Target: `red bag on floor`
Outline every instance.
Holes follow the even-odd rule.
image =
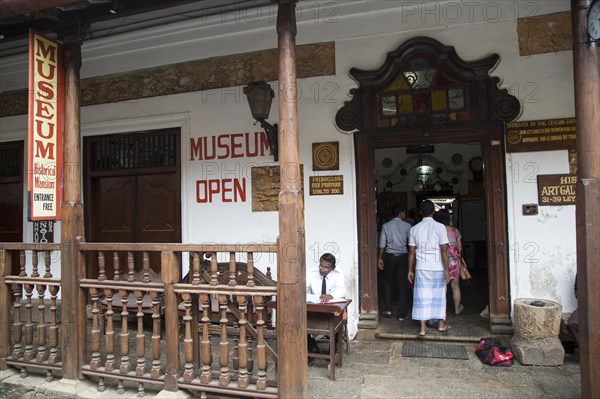
[[[514,361],[512,352],[507,348],[503,347],[497,338],[491,338],[482,338],[479,342],[475,350],[476,356],[484,363],[493,366],[501,366],[508,367],[512,365]]]

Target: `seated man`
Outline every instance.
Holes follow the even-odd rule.
[[[343,274],[335,269],[336,264],[336,260],[335,256],[329,253],[325,253],[320,258],[319,267],[313,269],[308,272],[306,281],[307,303],[325,303],[334,300],[344,299],[345,295],[345,280]],[[311,335],[308,335],[308,352],[320,352],[315,340]]]
[[[578,306],[572,313],[569,318],[567,322],[567,327],[573,338],[577,347],[579,346],[579,311]],[[574,286],[574,290],[575,298],[578,299],[577,290],[577,276],[576,274]]]

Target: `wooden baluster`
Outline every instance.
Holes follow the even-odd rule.
[[[144,384],[142,382],[138,382],[138,392],[137,396],[141,398],[145,396]]]
[[[209,294],[200,294],[200,301],[202,309],[202,316],[201,320],[202,326],[201,355],[202,368],[200,378],[202,384],[207,384],[211,382],[212,378],[211,368],[212,364],[212,357],[209,331],[210,321],[210,298]]]
[[[235,252],[230,252],[229,271],[229,281],[228,285],[233,287],[237,285],[237,282],[236,277],[237,279],[236,261]]]
[[[33,309],[32,299],[34,284],[25,284],[25,293],[26,297],[25,312],[25,319],[26,319],[24,328],[25,334],[25,341],[26,345],[25,349],[24,358],[27,361],[34,359],[35,355],[33,348],[33,338],[34,332],[33,313],[32,315]]]
[[[263,297],[259,296],[255,297],[256,308],[258,316],[257,325],[258,334],[257,349],[257,360],[258,372],[256,386],[257,390],[265,390],[267,387],[266,375],[267,365],[266,352],[264,336],[264,326],[263,313],[262,311],[264,307],[263,301]]]
[[[193,363],[194,357],[193,346],[192,327],[191,323],[192,323],[191,309],[192,305],[191,300],[191,295],[188,293],[183,293],[182,296],[185,310],[185,314],[183,317],[185,331],[184,340],[184,359],[185,363],[183,375],[184,382],[191,382],[194,377]]]
[[[47,360],[48,354],[46,345],[47,335],[47,327],[45,319],[45,314],[46,306],[44,300],[45,292],[47,287],[44,285],[37,285],[38,299],[38,349],[36,359],[37,363],[41,363]]]
[[[153,334],[151,339],[152,343],[152,357],[153,357],[151,373],[151,377],[155,379],[159,378],[161,373],[160,369],[161,363],[160,361],[161,353],[160,343],[161,339],[161,325],[160,302],[157,292],[151,292],[150,295],[152,299],[153,313],[152,312],[153,330]]]
[[[220,367],[219,385],[224,386],[229,384],[231,379],[229,372],[229,343],[227,337],[227,326],[228,318],[227,320],[228,299],[227,295],[218,295],[219,301],[219,307],[221,316],[220,321],[221,328],[220,357]]]
[[[22,285],[18,284],[12,284],[13,290],[14,301],[13,305],[14,309],[13,332],[13,346],[12,359],[18,359],[23,356],[22,335],[21,309],[22,293]]]
[[[134,282],[135,280],[135,267],[134,254],[132,251],[128,251],[127,256],[127,260],[128,274],[127,281],[130,282]]]
[[[26,271],[26,257],[25,252],[26,251],[22,250],[20,252],[19,250],[20,258],[19,257],[20,264],[20,268],[19,277],[25,277],[27,276]]]
[[[40,276],[38,270],[38,251],[36,250],[32,250],[32,272],[31,277],[38,277]]]
[[[50,251],[44,251],[45,269],[44,279],[45,278],[52,278],[53,276],[51,272],[51,258],[52,252]]]
[[[234,337],[233,342],[233,346],[232,365],[234,374],[238,374],[239,372],[239,339],[236,337]]]
[[[137,324],[136,347],[137,360],[136,371],[136,376],[142,376],[146,373],[145,354],[145,336],[144,332],[143,319],[144,315],[142,306],[143,302],[144,293],[140,291],[135,291],[134,296],[136,297],[137,311],[136,318],[137,316]]]
[[[193,255],[192,269],[192,273],[191,284],[195,285],[199,285],[201,281],[201,277],[200,273],[201,267],[201,256],[199,252],[194,252]]]
[[[239,305],[240,318],[239,323],[239,367],[238,388],[246,388],[249,384],[248,367],[247,363],[248,347],[246,336],[247,319],[246,318],[247,309],[246,296],[244,295],[237,295],[237,301]]]
[[[124,380],[120,379],[118,379],[117,394],[120,395],[124,394],[125,392],[124,384]]]
[[[254,275],[253,276],[254,268],[253,253],[248,251],[247,256],[247,286],[249,287],[253,287],[255,286]]]
[[[113,252],[113,263],[114,275],[113,279],[116,281],[120,281],[122,279],[121,278],[119,255],[117,251]]]
[[[107,303],[107,307],[105,325],[106,354],[105,371],[110,372],[114,370],[115,364],[115,358],[114,354],[115,344],[115,333],[113,327],[113,313],[114,315],[113,306],[113,293],[111,289],[105,289],[105,295]]]
[[[100,312],[98,304],[100,296],[98,288],[90,288],[90,291],[92,303],[92,323],[91,336],[92,355],[90,364],[90,368],[93,370],[100,368],[100,341],[99,314]]]
[[[210,284],[211,286],[215,286],[219,284],[218,280],[218,276],[217,271],[218,273],[217,253],[212,251],[211,256],[211,277]]]
[[[149,254],[146,250],[143,253],[143,281],[144,283],[148,283],[151,281],[150,276],[150,263]]]
[[[50,286],[49,289],[51,296],[50,317],[49,338],[50,352],[48,360],[48,364],[55,364],[61,361],[61,358],[58,349],[58,331],[57,302],[57,295],[59,290],[59,286]]]
[[[120,348],[121,352],[120,373],[123,374],[127,374],[131,369],[130,359],[129,354],[129,343],[128,318],[129,313],[127,309],[128,296],[128,292],[124,290],[119,290],[119,294],[121,297],[122,306],[121,317],[121,321]]]
[[[104,281],[106,280],[105,261],[104,251],[99,251],[98,254],[98,262],[99,268],[98,281]]]
[[[99,377],[98,386],[97,388],[98,392],[104,392],[106,388],[103,377]]]
[[[247,339],[248,343],[248,352],[247,350],[248,356],[248,361],[247,365],[248,373],[252,375],[254,364],[254,360],[253,341],[252,337],[248,337]]]

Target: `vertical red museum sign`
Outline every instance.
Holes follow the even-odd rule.
[[[60,207],[62,202],[63,150],[64,82],[61,44],[30,29],[29,42],[29,89],[28,164],[28,188],[30,199],[29,216],[31,220],[60,220]]]

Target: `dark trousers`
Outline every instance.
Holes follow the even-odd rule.
[[[567,322],[567,325],[568,329],[576,343],[578,347],[579,345],[579,311],[578,306],[572,313]]]
[[[397,317],[403,318],[407,316],[407,310],[409,297],[408,272],[408,255],[404,254],[397,256],[387,253],[386,252],[384,267],[384,288],[385,310],[390,312],[392,308],[393,284],[396,283],[398,287],[397,296],[398,300]]]

